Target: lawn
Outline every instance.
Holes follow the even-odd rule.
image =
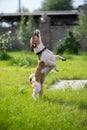
[[[35,71],[35,69],[37,62],[37,58],[35,54],[28,52],[24,51],[20,51],[18,52],[9,52],[9,54],[12,58],[6,61],[0,61],[0,130],[87,130],[87,87],[86,85],[84,89],[73,90],[69,88],[67,88],[64,90],[53,90],[47,89],[51,86],[50,85],[54,83],[60,79],[87,79],[87,53],[81,53],[78,55],[69,55],[65,54],[63,55],[67,58],[67,62],[57,61],[57,63],[59,68],[59,72],[51,71],[47,77],[44,84],[44,94],[41,100],[37,99],[37,101],[34,101],[31,96],[32,92],[28,79],[29,75]]]

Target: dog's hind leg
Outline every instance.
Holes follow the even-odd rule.
[[[59,55],[55,55],[56,60],[61,59],[59,60],[66,61],[66,58],[63,57]]]
[[[41,98],[43,94],[43,86],[41,86],[41,89],[39,93],[39,98]]]
[[[41,88],[39,94],[39,98],[41,98],[43,94],[43,85],[46,75],[43,75],[40,80],[41,86]]]
[[[41,90],[41,84],[39,82],[35,81],[34,84],[33,92],[32,96],[35,100],[36,98],[36,94],[40,92]]]

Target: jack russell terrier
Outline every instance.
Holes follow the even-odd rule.
[[[56,61],[57,59],[61,59],[63,61],[67,60],[63,57],[58,55],[54,55],[50,50],[45,47],[41,39],[41,37],[40,30],[36,29],[33,34],[33,35],[30,40],[30,46],[33,51],[38,55],[38,59],[39,59],[38,65],[36,69],[35,73],[30,75],[29,80],[31,84],[33,91],[32,97],[35,99],[36,99],[36,95],[38,92],[39,96],[42,96],[43,92],[43,83],[46,76],[52,69],[56,69],[54,70],[58,71],[58,69],[56,65]]]

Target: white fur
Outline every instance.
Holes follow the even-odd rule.
[[[32,96],[35,100],[36,98],[36,94],[40,92],[41,88],[41,84],[39,82],[35,81],[35,87],[33,88],[33,92]]]
[[[34,47],[34,52],[37,53],[44,49],[45,47],[41,42],[35,49]]]
[[[36,94],[40,92],[41,88],[41,84],[35,80],[35,74],[34,73],[30,75],[29,78],[30,79],[34,82],[35,85],[33,89],[32,97],[35,99],[36,99]]]
[[[46,66],[49,66],[47,67],[41,71],[43,72],[41,73],[47,73],[53,68],[57,71],[58,71],[58,67],[56,65],[56,59],[55,55],[49,50],[47,49],[43,51],[41,56],[40,61],[44,62]]]
[[[32,73],[29,77],[29,79],[32,79],[32,81],[35,76],[34,72],[33,75]]]
[[[44,51],[43,50],[40,60],[41,61],[45,63],[45,65],[50,66],[55,66],[56,64],[56,59],[52,52],[47,49]]]
[[[40,71],[42,72],[40,73],[46,74],[53,68],[50,67],[46,67]]]
[[[30,79],[34,82],[35,86],[34,85],[32,97],[35,99],[37,93],[39,93],[41,89],[41,84],[35,80],[35,74],[34,73],[30,75],[29,78]]]

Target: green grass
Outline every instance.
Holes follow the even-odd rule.
[[[87,130],[87,86],[83,89],[73,90],[69,88],[67,88],[64,90],[51,90],[47,89],[50,85],[56,82],[57,80],[62,79],[87,79],[87,53],[83,53],[79,55],[69,55],[65,54],[64,56],[67,57],[67,62],[57,61],[60,71],[59,72],[55,72],[54,70],[50,72],[45,81],[44,86],[44,94],[42,99],[40,100],[34,101],[31,96],[32,92],[32,90],[29,83],[28,78],[31,73],[35,72],[35,67],[37,63],[37,59],[35,55],[29,52],[24,51],[20,52],[11,52],[9,53],[13,58],[7,61],[0,61],[0,130]],[[26,57],[30,57],[31,59],[34,63],[26,64],[22,65],[16,64],[15,65],[13,59],[18,59],[16,60],[20,63],[22,62],[17,60],[20,59],[26,59]]]

